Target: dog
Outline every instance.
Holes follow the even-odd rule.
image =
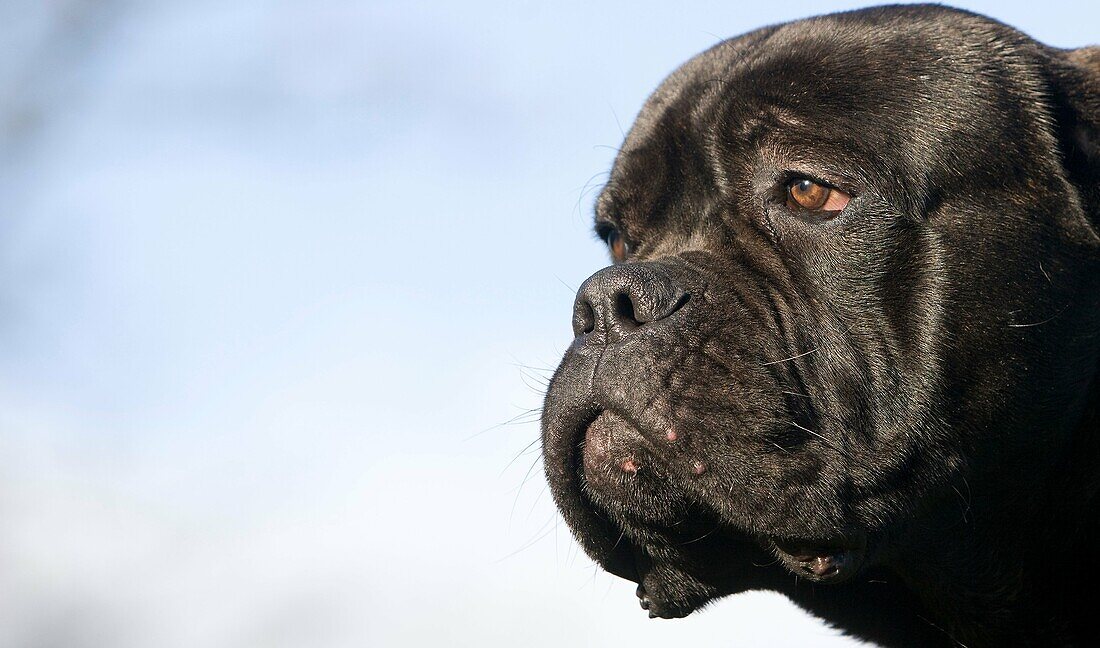
[[[775,590],[854,637],[887,646],[1091,645],[1097,596],[1090,561],[1099,540],[1100,444],[1097,367],[1100,356],[1100,48],[1054,49],[992,19],[934,4],[871,8],[763,28],[713,46],[672,73],[648,99],[628,134],[595,207],[595,227],[614,261],[580,286],[571,317],[575,337],[548,387],[541,421],[545,474],[558,507],[583,549],[607,571],[638,583],[638,598],[651,617],[678,618],[728,594],[755,589]]]

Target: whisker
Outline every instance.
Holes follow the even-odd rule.
[[[555,369],[551,367],[536,366],[527,364],[516,360],[513,365],[523,370],[549,374],[553,374]]]
[[[556,525],[550,527],[550,528],[543,531],[544,528],[550,525],[551,520],[544,524],[536,533],[539,535],[514,551],[494,561],[492,564],[498,564],[516,555],[532,546],[544,538],[556,529]]]
[[[524,521],[526,522],[529,521],[543,495],[548,491],[548,487],[544,482],[542,489],[540,489],[539,493],[536,497]]]
[[[580,204],[590,192],[598,187],[599,183],[592,184],[597,177],[609,175],[609,171],[602,171],[594,174],[587,180],[581,188],[573,210],[574,215],[580,215]]]
[[[534,417],[536,419],[541,416],[542,407],[526,409],[512,417],[501,423],[496,424],[481,430],[463,439],[463,443],[469,441],[486,433],[509,425],[533,422],[524,419],[527,417]]]
[[[616,124],[620,131],[621,135],[625,140],[626,134],[623,128],[616,111],[613,106],[609,102],[608,106],[612,113],[615,120]]]
[[[521,482],[517,490],[509,516],[509,528],[513,520],[516,507],[524,486],[530,478],[535,467],[538,464],[539,458],[536,458],[532,463],[527,472],[524,478]]]
[[[1049,317],[1041,321],[1031,323],[1019,324],[1007,324],[1007,327],[1012,328],[1025,328],[1043,325],[1055,319],[1068,309],[1069,303],[1057,312]]]
[[[716,525],[715,528],[699,537],[692,540],[681,543],[680,546],[685,546],[702,540],[716,532],[720,529],[720,525]]]
[[[855,460],[847,451],[836,445],[824,436],[793,421],[789,421],[789,424],[812,435],[820,440],[828,446],[839,453],[843,456],[851,461]]]
[[[541,442],[541,436],[534,439],[520,450],[506,465],[498,475],[498,478],[503,476],[514,463],[522,456],[528,453],[533,447],[537,443]]]
[[[577,289],[571,286],[561,278],[555,274],[554,276],[568,291],[569,289],[570,294],[576,294]]]
[[[531,374],[521,371],[521,380],[526,387],[539,395],[543,395],[546,389],[549,385],[549,379],[533,374]]]
[[[783,359],[764,363],[760,366],[768,366],[772,365],[786,362],[797,359],[818,351],[821,347],[816,347],[808,351]]]
[[[779,449],[785,453],[790,454],[791,450],[787,448],[786,448],[774,441],[770,441],[771,445]]]

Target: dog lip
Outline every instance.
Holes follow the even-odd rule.
[[[856,574],[862,566],[866,553],[866,540],[862,537],[856,540],[840,539],[822,541],[779,538],[771,538],[770,542],[781,562],[796,574],[817,582],[828,583],[838,583],[847,580]]]
[[[698,606],[673,606],[666,604],[650,595],[643,584],[639,584],[636,590],[635,594],[638,599],[640,607],[648,612],[648,617],[652,619],[656,618],[669,619],[682,618],[687,616],[696,610]]]
[[[543,416],[544,467],[551,492],[559,509],[577,540],[589,555],[607,571],[628,580],[638,582],[640,578],[632,544],[616,526],[598,511],[585,493],[585,480],[583,472],[583,441],[588,427],[605,411],[592,400],[582,399],[572,402],[573,406],[562,409],[548,398],[547,405],[555,409],[549,417]]]

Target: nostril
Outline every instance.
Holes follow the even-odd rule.
[[[594,330],[596,318],[594,310],[591,304],[586,300],[578,300],[575,306],[574,310],[572,326],[575,336],[578,337],[584,334],[590,333]]]
[[[583,318],[583,323],[581,329],[583,333],[589,333],[593,331],[595,327],[595,314],[593,309],[590,304],[586,303],[585,302],[583,310],[584,317]]]
[[[634,302],[626,291],[616,294],[613,306],[617,321],[621,324],[630,325],[632,324],[636,326],[642,324],[637,319],[635,315],[635,309]]]

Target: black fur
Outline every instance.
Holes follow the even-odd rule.
[[[597,206],[597,230],[627,257],[582,285],[573,319],[577,337],[549,386],[542,423],[546,473],[558,506],[586,551],[611,572],[640,583],[641,602],[654,616],[680,617],[716,598],[748,589],[773,589],[855,636],[892,646],[1090,645],[1094,640],[1095,572],[1100,457],[1096,373],[1100,345],[1100,49],[1051,49],[1000,23],[966,12],[928,5],[874,8],[765,28],[716,45],[675,71],[649,99],[627,137]],[[796,178],[810,178],[851,194],[848,206],[832,218],[790,209],[784,189]]]

